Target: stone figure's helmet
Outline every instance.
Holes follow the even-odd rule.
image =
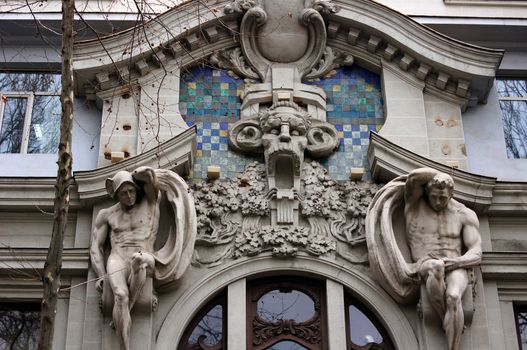
[[[113,177],[106,180],[106,188],[109,195],[113,198],[115,198],[116,194],[121,186],[126,183],[130,183],[139,190],[138,185],[134,181],[131,173],[125,170],[123,170],[116,173]]]

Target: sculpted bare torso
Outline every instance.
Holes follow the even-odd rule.
[[[150,203],[146,200],[142,200],[134,206],[125,211],[119,203],[107,209],[107,221],[110,231],[110,241],[112,249],[112,254],[116,254],[125,260],[131,259],[132,255],[137,252],[153,252],[156,235],[158,229],[159,215],[158,205]]]
[[[461,237],[463,224],[463,205],[452,199],[446,208],[439,212],[432,209],[426,202],[426,200],[422,199],[409,208],[405,212],[407,227],[407,238],[413,260],[417,262],[427,260],[427,258],[439,259],[444,258],[454,258],[462,255],[462,241]]]

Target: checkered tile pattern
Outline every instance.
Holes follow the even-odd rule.
[[[198,67],[182,76],[180,90],[180,111],[189,125],[196,124],[198,147],[193,176],[197,178],[206,178],[207,165],[216,165],[221,167],[221,177],[234,178],[238,173],[243,172],[246,165],[255,161],[263,162],[263,157],[251,157],[234,153],[228,149],[228,129],[239,119],[240,101],[239,97],[244,85],[242,80],[229,77],[226,71],[203,67]],[[335,125],[341,139],[338,151],[322,162],[328,169],[331,176],[337,180],[347,180],[352,167],[362,167],[367,170],[367,155],[369,131],[378,131],[384,123],[384,115],[379,76],[359,67],[337,69],[335,76],[312,83],[323,88],[327,95],[328,121]]]
[[[194,171],[193,176],[197,178],[206,178],[207,174],[207,166],[212,165],[221,166],[221,176],[228,178],[235,178],[237,174],[241,173],[245,170],[245,166],[255,161],[263,162],[263,157],[254,157],[243,155],[233,152],[228,149],[228,131],[233,123],[221,122],[196,122],[197,132],[197,152],[195,160]]]
[[[239,96],[244,87],[243,80],[230,77],[225,70],[219,70],[206,67],[196,67],[192,71],[182,74],[180,82],[180,111],[186,120],[195,122],[199,121],[206,122],[234,122],[239,119],[239,114],[241,103]]]
[[[335,76],[311,83],[320,87],[327,93],[327,121],[335,125],[341,139],[339,150],[321,163],[328,168],[330,175],[336,180],[348,180],[351,168],[364,168],[368,177],[367,151],[369,143],[369,131],[378,131],[385,122],[384,111],[379,76],[357,66],[336,69]]]

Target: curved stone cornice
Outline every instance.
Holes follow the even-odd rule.
[[[205,50],[225,48],[233,45],[238,28],[235,15],[221,16],[223,8],[230,2],[226,0],[208,1],[206,5],[198,1],[192,1],[179,5],[149,21],[141,24],[134,28],[102,38],[79,42],[74,45],[74,69],[76,77],[75,86],[76,94],[94,97],[94,93],[121,84],[128,83],[157,69],[171,69],[166,66],[171,61],[178,67],[184,66],[194,61],[198,61],[203,58],[197,50],[206,46]],[[229,42],[221,44],[219,48],[214,48],[215,43],[222,40]]]
[[[426,83],[428,91],[438,90],[468,100],[484,102],[492,85],[495,73],[503,55],[502,51],[483,48],[463,43],[440,34],[391,9],[370,0],[335,0],[339,13],[326,14],[328,45],[358,56],[357,62],[373,63],[376,67],[381,59],[395,63],[402,70],[411,73]],[[76,92],[80,95],[94,96],[95,92],[127,83],[154,70],[178,68],[201,61],[214,52],[237,45],[239,13],[224,14],[223,10],[229,1],[208,2],[206,7],[200,2],[189,2],[174,8],[141,26],[103,39],[77,43],[75,49]]]
[[[414,21],[411,18],[370,0],[335,0],[337,4],[341,9],[338,13],[331,15],[328,32],[331,38],[330,43],[342,42],[361,47],[370,52],[381,56],[386,60],[396,62],[402,70],[411,72],[429,85],[435,86],[441,90],[447,90],[461,97],[468,97],[469,88],[472,95],[480,102],[485,102],[489,89],[492,85],[495,74],[503,55],[503,51],[479,47],[450,38]]]
[[[525,215],[519,213],[527,213],[527,182],[501,182],[494,178],[455,169],[421,156],[393,143],[375,133],[370,133],[370,145],[368,151],[368,156],[372,177],[381,182],[387,182],[400,175],[404,175],[417,168],[429,167],[451,175],[454,179],[455,183],[454,197],[477,211],[486,213],[490,215]]]
[[[107,196],[105,185],[105,180],[116,172],[124,169],[131,170],[143,165],[176,171],[180,175],[188,175],[193,163],[193,158],[196,147],[195,127],[192,127],[166,142],[148,151],[115,164],[89,171],[78,171],[73,173],[75,182],[70,189],[70,209],[75,210],[92,202]],[[40,211],[52,212],[54,203],[56,178],[40,178],[0,177],[0,191],[3,195],[0,199],[0,209]]]
[[[110,177],[116,172],[122,170],[132,170],[141,166],[148,166],[163,169],[169,169],[174,171],[181,175],[187,175],[192,167],[193,161],[193,157],[196,147],[196,127],[192,127],[182,133],[166,142],[148,151],[114,164],[93,170],[75,172],[74,176],[77,184],[79,199],[84,202],[90,202],[107,197],[107,193],[105,185],[106,179]]]
[[[408,174],[411,170],[423,167],[429,167],[450,175],[454,178],[455,186],[454,197],[471,207],[478,210],[486,210],[491,205],[493,197],[493,190],[496,184],[496,178],[478,175],[456,169],[421,156],[395,144],[380,136],[376,133],[371,132],[370,135],[370,145],[368,151],[368,156],[372,177],[383,182],[387,182],[400,175]]]

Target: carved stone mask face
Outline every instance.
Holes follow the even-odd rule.
[[[304,157],[304,152],[308,143],[306,135],[309,125],[308,119],[298,111],[290,107],[285,106],[276,108],[274,111],[262,115],[260,119],[260,126],[263,132],[262,139],[262,144],[264,148],[264,154],[271,174],[273,172],[277,159],[289,159],[293,166],[295,173],[299,173]]]
[[[133,184],[129,183],[124,183],[117,191],[117,197],[120,203],[126,207],[130,207],[136,204],[137,196],[137,192],[136,188]]]
[[[441,188],[432,186],[427,189],[428,202],[430,206],[433,210],[438,212],[445,209],[447,207],[452,195],[451,191],[447,188]]]
[[[309,114],[293,102],[280,101],[261,113],[255,118],[240,120],[232,127],[229,138],[229,144],[235,150],[248,153],[264,153],[268,174],[274,174],[278,163],[280,167],[285,166],[294,172],[295,176],[300,176],[301,167],[304,160],[304,152],[307,151],[312,157],[317,158],[327,156],[337,149],[339,142],[338,134],[336,130],[331,124],[311,118]]]

